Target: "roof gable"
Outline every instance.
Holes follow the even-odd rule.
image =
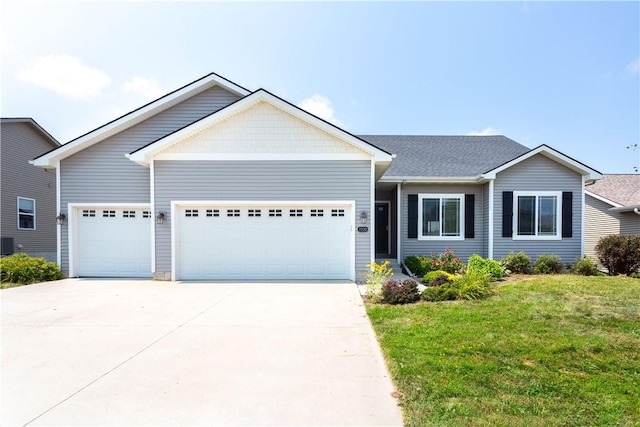
[[[189,98],[215,86],[219,86],[226,90],[239,96],[245,96],[250,93],[248,90],[214,73],[211,73],[174,91],[114,120],[67,143],[33,160],[33,165],[44,167],[55,167],[59,161],[137,124]]]
[[[230,105],[129,154],[131,160],[147,166],[153,158],[160,155],[165,156],[191,150],[193,152],[210,153],[213,148],[220,159],[219,150],[230,150],[234,153],[250,150],[251,145],[260,142],[252,138],[256,136],[256,131],[263,127],[273,133],[283,121],[294,119],[298,130],[307,137],[312,134],[317,141],[324,140],[315,148],[323,152],[332,150],[336,153],[363,153],[379,162],[390,162],[392,158],[390,154],[347,132],[299,108],[264,90],[260,89]],[[229,128],[234,130],[233,139],[240,142],[241,146],[225,146],[224,137],[216,134],[215,129],[222,129],[231,122]],[[289,140],[280,147],[277,154],[282,154],[282,150],[294,149],[294,153],[310,153],[305,147],[293,147],[293,140]],[[255,129],[238,127],[233,121],[244,120],[250,117],[257,120]],[[288,134],[287,138],[296,137]]]
[[[546,145],[542,145],[529,151],[528,152],[493,169],[487,171],[482,175],[488,179],[495,179],[497,174],[538,154],[542,155],[566,167],[583,176],[588,180],[597,180],[603,178],[601,173],[566,155]]]
[[[596,198],[603,199],[615,207],[636,206],[640,205],[640,174],[607,174],[599,181],[586,187],[586,191],[590,193]]]
[[[23,118],[1,118],[0,121],[2,124],[9,123],[22,123],[26,124],[30,126],[38,133],[42,136],[44,140],[48,142],[54,149],[60,146],[60,143],[56,139],[37,123],[34,119],[27,117]]]

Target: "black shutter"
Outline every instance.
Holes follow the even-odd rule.
[[[418,194],[408,194],[408,218],[407,222],[408,226],[408,238],[418,238]]]
[[[573,215],[572,208],[573,192],[562,192],[562,238],[572,238],[572,219]]]
[[[466,194],[465,197],[465,238],[474,238],[475,232],[475,196],[474,194]]]
[[[502,199],[503,206],[502,207],[502,237],[509,238],[513,236],[513,191],[504,191]]]

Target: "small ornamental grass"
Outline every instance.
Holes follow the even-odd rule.
[[[471,271],[476,272],[485,273],[489,275],[492,279],[497,280],[503,278],[506,274],[506,269],[497,261],[489,259],[482,258],[481,256],[473,254],[468,260],[467,268],[467,272]]]
[[[62,279],[62,274],[56,263],[46,261],[44,258],[33,258],[23,253],[19,253],[0,259],[0,271],[2,288],[8,288],[17,285],[21,285]]]
[[[378,303],[382,301],[383,297],[383,286],[389,279],[393,275],[393,271],[388,260],[381,264],[374,262],[365,266],[371,269],[367,275],[365,296],[371,303]]]

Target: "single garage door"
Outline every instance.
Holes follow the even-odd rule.
[[[135,208],[91,207],[76,210],[77,226],[76,275],[88,277],[151,277],[151,213],[149,208]]]
[[[176,245],[177,279],[182,280],[301,279],[349,279],[352,268],[352,213],[349,205],[327,206],[311,206],[297,205],[267,206],[180,206],[176,209],[177,221]]]

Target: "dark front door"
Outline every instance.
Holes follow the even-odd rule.
[[[375,250],[376,254],[389,254],[389,205],[386,203],[375,203]]]

